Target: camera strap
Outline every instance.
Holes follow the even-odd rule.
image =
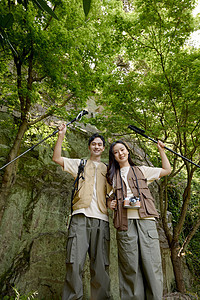
[[[141,200],[141,196],[139,186],[137,177],[134,169],[132,165],[131,168],[133,172],[136,179],[136,183],[138,191],[139,198],[139,202]]]
[[[123,184],[121,174],[121,170],[119,170],[120,178],[121,182],[121,186],[122,190],[123,200],[125,199],[124,195]]]
[[[136,179],[136,183],[139,197],[139,202],[141,199],[141,195],[140,191],[137,177],[134,169],[133,166],[130,166],[133,172]],[[121,171],[119,170],[120,177],[121,183],[122,192],[123,196],[123,201],[125,199],[123,185],[121,174]]]

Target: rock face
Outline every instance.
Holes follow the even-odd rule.
[[[16,287],[21,294],[27,294],[32,291],[38,291],[38,299],[60,299],[62,294],[62,288],[65,275],[66,237],[66,221],[70,211],[70,200],[73,178],[68,174],[62,171],[61,168],[51,161],[53,150],[49,145],[40,145],[38,148],[19,159],[18,173],[16,181],[10,192],[7,202],[7,206],[0,229],[0,238],[1,242],[0,249],[0,296],[9,296],[13,295],[13,291],[12,287]],[[72,130],[68,137],[69,147],[69,151],[63,154],[69,157],[84,158],[88,156],[88,136]],[[163,261],[164,281],[164,289],[166,293],[171,291],[174,279],[168,245],[161,226],[158,223],[161,245],[161,249]],[[117,250],[115,238],[115,230],[113,226],[111,214],[110,216],[111,239],[110,266],[111,286],[114,300],[119,300],[117,262]],[[83,277],[84,285],[84,299],[89,299],[89,263],[87,258]],[[103,159],[106,161],[107,157],[108,149],[106,149]],[[2,148],[8,149],[6,145],[2,145]],[[140,156],[144,155],[141,151]],[[5,135],[1,132],[1,136]]]

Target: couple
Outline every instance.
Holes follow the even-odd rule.
[[[154,201],[147,186],[152,181],[169,174],[172,169],[164,151],[164,144],[159,141],[157,145],[162,161],[162,168],[140,167],[135,166],[130,157],[129,151],[124,141],[116,141],[110,146],[108,167],[99,160],[105,148],[105,141],[102,135],[95,134],[90,137],[88,144],[90,155],[90,159],[86,161],[86,164],[79,180],[79,186],[74,196],[73,203],[73,211],[69,229],[67,243],[66,276],[63,293],[63,300],[82,299],[83,295],[82,278],[87,251],[90,259],[91,289],[91,300],[113,299],[110,293],[109,264],[109,242],[110,238],[107,207],[114,211],[114,225],[117,230],[118,258],[119,272],[120,296],[123,300],[135,299],[140,300],[148,299],[162,300],[162,269],[158,235],[155,220],[158,215],[154,205]],[[81,159],[70,159],[61,156],[61,147],[66,131],[66,127],[63,123],[59,128],[59,132],[52,160],[62,166],[64,171],[68,172],[76,178]],[[123,206],[127,201],[128,207]]]

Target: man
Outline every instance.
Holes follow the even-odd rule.
[[[83,294],[82,275],[87,252],[88,252],[90,260],[91,288],[91,299],[96,300],[111,299],[110,292],[110,281],[108,272],[109,262],[109,244],[110,236],[107,210],[106,203],[106,197],[109,187],[106,181],[107,166],[99,160],[105,148],[105,141],[103,137],[97,133],[90,137],[88,144],[90,155],[90,159],[86,161],[86,164],[79,180],[78,189],[75,193],[73,201],[73,211],[68,234],[67,244],[66,277],[63,293],[63,300],[78,299],[82,299]],[[52,160],[62,166],[64,171],[66,171],[76,178],[81,160],[66,158],[61,156],[61,147],[66,131],[66,125],[62,124],[59,128],[58,138],[55,147]]]

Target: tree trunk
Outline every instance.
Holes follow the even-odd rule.
[[[3,177],[1,189],[0,198],[0,225],[2,220],[4,212],[6,207],[7,199],[11,186],[14,184],[16,176],[17,168],[17,160],[6,167],[5,170]],[[27,129],[28,125],[27,121],[23,121],[20,126],[16,137],[13,145],[10,151],[8,158],[8,162],[12,161],[18,154],[20,147],[22,139]]]
[[[177,290],[181,293],[185,293],[186,289],[185,288],[185,284],[183,279],[182,264],[182,260],[181,256],[177,255],[179,254],[179,246],[178,241],[173,240],[172,244],[171,245],[171,257],[173,268],[176,284],[176,286]]]
[[[193,175],[193,171],[190,171],[190,169],[188,166],[187,171],[188,171],[187,186],[186,185],[183,195],[183,199],[182,197],[183,202],[180,213],[179,221],[178,222],[174,228],[173,233],[173,238],[171,243],[170,244],[171,252],[171,256],[174,273],[176,282],[176,287],[179,292],[184,293],[185,293],[186,289],[185,290],[185,285],[183,277],[182,266],[182,258],[180,254],[179,255],[180,251],[179,238],[183,229],[183,227],[185,220],[187,212],[190,199],[191,189],[191,183]]]

